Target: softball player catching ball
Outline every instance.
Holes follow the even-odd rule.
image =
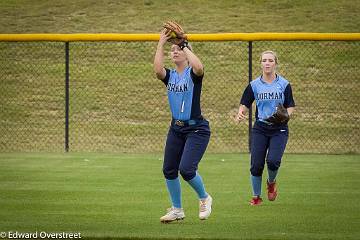
[[[171,124],[168,133],[166,142],[163,166],[163,173],[165,177],[167,189],[171,200],[172,206],[165,215],[160,218],[161,222],[166,223],[184,219],[185,215],[182,206],[179,173],[183,178],[195,191],[199,199],[199,218],[203,220],[208,218],[211,212],[212,198],[206,191],[203,182],[202,178],[198,172],[198,165],[207,147],[210,137],[210,133],[209,122],[202,117],[200,105],[200,96],[204,72],[202,63],[199,59],[192,51],[187,41],[179,44],[172,44],[170,54],[171,60],[175,65],[175,69],[169,69],[164,67],[164,46],[171,37],[171,31],[165,29],[161,32],[154,60],[154,70],[158,79],[164,83],[167,89],[168,99],[172,116]]]
[[[277,195],[276,178],[281,161],[288,139],[288,127],[287,122],[278,124],[267,121],[276,111],[279,104],[285,107],[289,116],[292,114],[295,104],[292,94],[292,89],[290,83],[284,78],[276,73],[276,67],[278,63],[278,59],[276,53],[272,51],[266,51],[261,54],[261,59],[262,75],[250,82],[244,91],[240,103],[237,119],[238,121],[245,120],[247,112],[255,99],[256,103],[256,111],[255,116],[256,120],[253,127],[251,137],[251,169],[250,167],[253,196],[250,202],[251,205],[260,205],[262,202],[261,193],[262,175],[266,159],[268,172],[267,187],[267,193],[269,201],[274,201]]]

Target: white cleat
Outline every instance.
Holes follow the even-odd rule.
[[[163,223],[169,223],[175,221],[183,220],[185,217],[185,216],[184,212],[182,208],[176,208],[172,207],[172,208],[167,209],[167,214],[161,217],[160,220]]]
[[[199,212],[199,216],[200,220],[204,220],[208,218],[210,216],[212,209],[212,202],[213,200],[211,196],[209,194],[208,197],[206,199],[202,200],[200,200]]]

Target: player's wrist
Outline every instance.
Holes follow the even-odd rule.
[[[188,48],[189,44],[187,40],[185,40],[179,44],[178,45],[182,51],[183,50],[185,49],[183,48]]]

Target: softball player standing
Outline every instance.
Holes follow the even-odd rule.
[[[250,82],[243,94],[240,103],[239,111],[237,117],[238,121],[244,120],[249,109],[254,101],[256,101],[255,123],[252,129],[251,140],[251,180],[253,196],[250,202],[251,205],[260,205],[262,202],[261,194],[262,174],[266,160],[268,173],[267,186],[267,193],[269,201],[274,201],[277,195],[276,178],[281,161],[288,139],[288,127],[287,123],[278,125],[270,123],[266,121],[276,110],[276,105],[281,104],[286,108],[289,115],[294,111],[295,103],[292,94],[292,89],[290,83],[284,78],[276,73],[276,67],[278,63],[278,59],[276,53],[272,51],[266,51],[261,54],[261,59],[262,75]]]
[[[160,218],[160,221],[165,223],[184,219],[185,215],[182,206],[179,173],[188,184],[194,189],[198,196],[200,205],[199,208],[199,218],[203,220],[208,218],[211,212],[212,198],[205,190],[202,178],[198,172],[198,165],[207,147],[210,137],[210,133],[209,122],[201,116],[200,99],[202,83],[204,72],[202,63],[196,55],[191,51],[190,46],[182,44],[178,45],[172,44],[170,54],[171,59],[175,65],[175,69],[169,69],[164,67],[164,45],[171,38],[169,30],[164,30],[161,32],[154,60],[154,70],[158,79],[164,83],[167,89],[169,103],[172,115],[172,121],[168,133],[166,142],[163,166],[163,173],[165,177],[167,189],[169,193],[172,204],[172,206],[165,215]]]

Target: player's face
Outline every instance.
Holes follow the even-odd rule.
[[[174,44],[174,45],[171,46],[170,53],[171,58],[174,63],[179,62],[187,61],[186,55],[183,50],[181,50],[179,46]]]
[[[266,53],[262,55],[261,64],[263,72],[264,73],[271,73],[275,72],[276,65],[275,56],[273,54],[269,53]]]

